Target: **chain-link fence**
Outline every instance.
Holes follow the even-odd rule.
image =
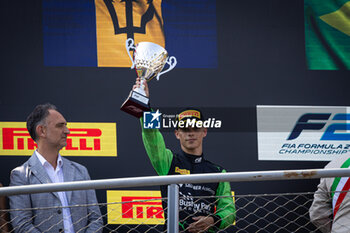
[[[309,209],[312,203],[314,193],[310,192],[306,193],[259,194],[249,195],[237,195],[229,196],[235,200],[236,213],[230,213],[236,216],[234,223],[224,229],[218,229],[217,232],[308,232],[319,232],[315,226],[310,222]],[[104,221],[98,227],[94,227],[94,232],[136,232],[140,233],[147,232],[166,232],[166,227],[164,217],[164,211],[168,210],[161,207],[161,201],[167,198],[162,199],[155,196],[141,196],[150,194],[153,191],[132,191],[133,195],[128,194],[128,190],[118,191],[121,195],[121,199],[126,201],[106,203],[101,203],[94,205],[99,207],[102,213],[100,218]],[[18,215],[12,214],[15,212],[21,212],[27,219],[25,224],[32,224],[34,233],[36,227],[47,225],[47,229],[41,232],[54,232],[55,226],[59,226],[63,224],[62,218],[58,218],[62,213],[62,207],[58,206],[54,207],[25,209],[12,209],[0,210],[3,221],[2,220],[0,228],[4,232],[20,232],[24,225],[16,225]],[[80,229],[76,232],[85,232],[85,230],[90,229],[93,222],[89,222],[89,215],[79,217],[78,222],[85,221],[89,223],[85,227]],[[76,212],[75,210],[81,208],[85,208],[92,205],[80,205],[76,206],[69,206],[71,212]],[[346,232],[350,232],[350,225],[346,226],[342,229]],[[39,216],[36,214],[39,210],[41,214],[46,212],[45,216]],[[54,219],[56,224],[46,224]],[[184,220],[190,219],[194,216],[188,215]],[[194,197],[198,201],[204,197]],[[35,219],[37,218],[43,219],[38,223]],[[142,195],[134,196],[136,192]],[[17,216],[10,220],[10,216]],[[215,197],[219,199],[227,197]],[[180,229],[180,232],[187,232]],[[91,221],[99,221],[95,219]],[[196,202],[192,204],[195,206]]]
[[[309,211],[313,198],[313,193],[288,193],[286,194],[273,194],[251,195],[245,195],[237,196],[236,205],[238,207],[237,212],[236,226],[237,232],[314,232],[316,229],[310,221],[309,215]]]
[[[96,188],[106,190],[106,202],[102,203],[76,205],[65,207],[57,206],[23,209],[0,209],[0,229],[4,232],[63,232],[67,225],[67,219],[71,219],[73,227],[75,232],[131,232],[135,233],[152,232],[167,232],[167,224],[172,221],[173,217],[167,218],[167,211],[179,213],[179,221],[175,223],[179,228],[178,232],[187,232],[188,228],[207,210],[213,207],[215,213],[223,212],[219,219],[212,217],[205,217],[201,221],[207,222],[211,226],[208,231],[201,232],[221,232],[279,232],[318,232],[322,228],[330,229],[333,219],[332,205],[341,206],[341,201],[348,202],[349,195],[345,192],[338,192],[333,195],[326,191],[318,204],[324,207],[314,213],[314,220],[318,218],[317,228],[310,220],[310,208],[313,202],[315,193],[311,192],[303,193],[257,194],[238,195],[238,190],[230,196],[190,196],[179,195],[177,209],[172,209],[170,196],[162,199],[160,191],[150,190],[130,190],[126,189],[120,190],[121,187],[138,187],[160,185],[164,185],[163,179],[169,179],[164,183],[181,183],[177,180],[168,181],[172,178],[191,183],[213,181],[204,175],[159,177],[154,177],[157,182],[151,181],[150,177],[143,179],[135,178],[92,181],[69,182],[58,184],[32,185],[0,188],[0,196],[5,194],[12,195],[33,195],[32,193],[38,193],[75,190]],[[314,177],[335,177],[335,174],[350,177],[350,169],[340,169],[342,173],[322,174],[323,170],[313,170]],[[350,218],[337,222],[342,232],[350,232]],[[245,180],[249,178],[242,178],[242,174],[238,174],[239,178],[234,178],[237,174],[228,174],[224,181],[233,180]],[[336,217],[343,217],[346,213],[345,209],[350,207],[347,203],[338,210]],[[225,199],[225,203],[234,202],[235,210],[230,209],[228,204],[227,206],[218,203]],[[271,173],[261,174],[259,178],[263,177],[271,181]],[[224,226],[221,222],[229,219],[230,224]],[[216,173],[216,181],[223,181]],[[299,173],[305,178],[305,171]],[[119,190],[108,190],[113,188],[119,188]],[[291,179],[289,172],[286,178]],[[169,232],[177,232],[169,228]],[[335,204],[334,199],[339,199]],[[323,209],[326,205],[328,210]],[[297,174],[294,170],[293,174]]]

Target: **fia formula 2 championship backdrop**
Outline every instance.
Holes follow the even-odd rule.
[[[338,130],[347,129],[349,99],[350,35],[348,26],[350,18],[342,17],[349,9],[349,1],[311,0],[280,1],[276,0],[227,1],[223,0],[155,0],[151,1],[69,0],[14,1],[4,0],[1,7],[1,54],[0,135],[0,175],[2,184],[8,185],[10,170],[27,160],[36,147],[25,128],[26,117],[37,104],[49,102],[55,104],[69,122],[68,126],[71,131],[66,148],[61,151],[63,155],[86,166],[92,179],[130,177],[156,175],[148,159],[143,146],[139,119],[120,111],[120,107],[128,95],[135,81],[136,73],[130,69],[131,62],[125,48],[125,40],[130,37],[137,43],[147,41],[159,44],[178,60],[176,67],[156,80],[149,81],[151,93],[150,101],[153,109],[169,115],[176,114],[179,109],[190,106],[201,108],[205,117],[221,121],[221,127],[210,129],[204,143],[204,155],[210,160],[225,167],[230,172],[245,171],[322,168],[330,160],[340,155],[349,153],[349,136],[345,133],[339,134]],[[318,180],[303,181],[231,183],[232,188],[237,194],[306,191],[315,191]],[[167,147],[175,151],[179,150],[179,142],[175,139],[172,128],[161,127]],[[97,194],[100,202],[106,201],[106,190],[99,190]],[[318,127],[303,128],[303,123],[318,122]]]

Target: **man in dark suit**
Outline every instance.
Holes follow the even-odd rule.
[[[99,207],[96,205],[90,205],[97,203],[96,195],[94,190],[80,190],[74,191],[43,193],[10,196],[10,209],[22,209],[19,211],[11,211],[11,219],[13,227],[16,232],[93,232],[102,232],[103,223]],[[55,106],[50,104],[38,105],[27,118],[27,128],[31,136],[38,146],[31,157],[22,165],[11,171],[10,186],[21,185],[53,183],[86,180],[90,179],[87,169],[83,166],[79,164],[62,157],[59,152],[67,143],[67,135],[70,133],[67,127],[67,123],[65,119]],[[63,208],[66,206],[72,206],[68,208]],[[29,208],[29,210],[22,210]]]

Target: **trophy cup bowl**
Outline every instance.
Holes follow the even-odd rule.
[[[177,62],[175,57],[168,57],[167,51],[161,46],[151,42],[141,42],[134,46],[133,39],[129,38],[126,42],[126,47],[127,51],[132,63],[131,69],[135,68],[137,75],[141,80],[141,86],[131,91],[128,97],[122,105],[120,109],[136,117],[140,118],[143,114],[144,111],[150,111],[149,103],[149,99],[146,95],[143,84],[145,80],[148,82],[155,77],[158,81],[160,76],[174,68]],[[165,64],[169,64],[169,68],[163,71]],[[133,58],[131,57],[130,52],[131,49],[134,50]]]
[[[158,45],[151,42],[140,42],[136,47],[134,57],[135,68],[137,72],[138,77],[147,81],[147,82],[154,78],[157,74],[158,75],[163,68],[166,62],[168,55],[167,51],[162,47]]]

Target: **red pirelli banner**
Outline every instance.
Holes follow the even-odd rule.
[[[96,123],[75,122],[66,124],[70,131],[70,133],[67,138],[67,146],[60,151],[60,155],[73,156],[117,156],[116,133],[116,123]],[[30,136],[26,128],[26,122],[0,122],[0,155],[14,155],[18,156],[25,155],[32,155],[33,151],[37,148],[37,146]]]
[[[164,224],[164,214],[161,202],[161,195],[160,191],[144,191],[122,190],[118,191],[112,190],[107,190],[107,202],[109,203],[107,206],[108,220],[108,224],[142,224],[153,225]]]

